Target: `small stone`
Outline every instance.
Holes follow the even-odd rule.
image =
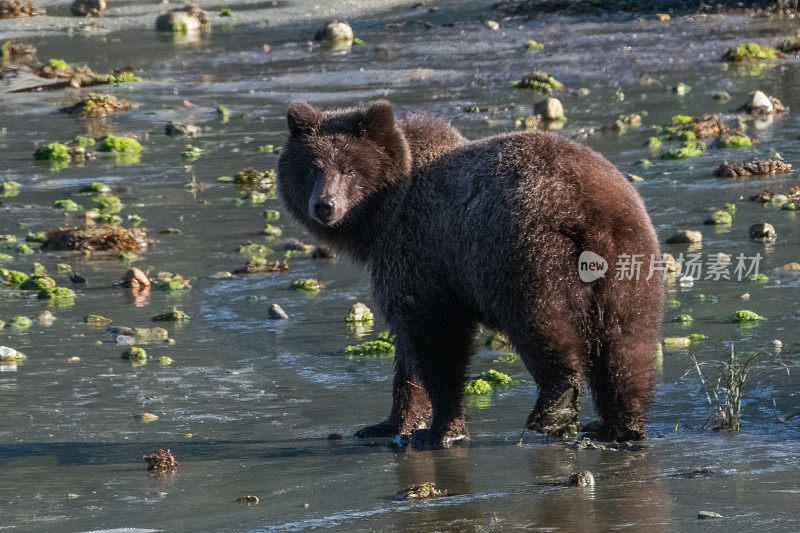
[[[0,346],[0,362],[11,362],[16,361],[18,353],[15,349],[8,347],[4,346]]]
[[[674,234],[665,240],[666,244],[685,244],[702,243],[702,235],[700,231],[690,230],[679,230]]]
[[[783,269],[789,271],[800,271],[800,263],[794,262],[784,265]]]
[[[51,325],[55,322],[56,318],[51,312],[46,310],[41,313],[38,317],[38,320],[40,324],[47,326]]]
[[[102,15],[106,8],[106,0],[74,0],[71,6],[71,11],[74,16],[85,17],[97,17]]]
[[[775,349],[781,349],[783,346],[783,342],[778,339],[774,339],[776,340],[773,340],[772,344]]]
[[[186,33],[198,30],[207,27],[207,22],[197,15],[183,10],[176,10],[159,16],[156,20],[155,26],[157,31],[167,32]]]
[[[233,273],[226,271],[220,271],[208,277],[211,279],[219,280],[220,279],[228,279],[233,277]]]
[[[579,487],[594,487],[595,483],[594,477],[592,473],[588,471],[582,471],[574,474],[569,478],[568,483],[570,486]]]
[[[190,137],[195,137],[199,135],[200,129],[195,125],[186,123],[174,122],[169,122],[165,129],[166,135],[172,136],[176,136],[180,135]]]
[[[640,182],[645,180],[640,176],[633,174],[628,173],[630,174],[627,174],[627,179],[631,182]]]
[[[535,106],[535,111],[549,121],[564,119],[564,111],[563,106],[559,99],[550,97]]]
[[[774,106],[768,95],[761,91],[754,91],[750,96],[749,108],[752,112],[756,110],[761,113],[770,113],[774,112]]]
[[[328,44],[353,44],[354,33],[349,24],[345,21],[330,21],[321,27],[316,33],[314,37],[314,41],[322,42]]]
[[[752,240],[773,241],[777,238],[777,233],[774,227],[768,223],[759,223],[752,226],[749,230],[749,235]]]
[[[72,363],[78,362],[80,361],[80,357],[74,356],[68,359],[68,361]]]
[[[257,505],[260,501],[260,500],[257,496],[247,495],[236,499],[236,502],[241,503],[246,503],[249,505]]]
[[[707,511],[700,511],[697,518],[702,520],[703,519],[720,519],[724,517],[720,514],[715,512]]]
[[[156,415],[151,413],[144,412],[135,416],[135,418],[139,421],[143,423],[150,423],[158,420],[160,418]]]
[[[288,319],[289,317],[287,313],[277,304],[272,304],[268,310],[268,315],[270,319],[277,320]]]
[[[392,498],[396,501],[401,501],[409,499],[423,499],[443,496],[447,494],[447,490],[440,490],[436,488],[435,484],[431,482],[405,487],[396,493]]]
[[[662,21],[662,22],[669,21],[671,20],[671,16],[669,14],[661,13],[657,13],[656,16],[657,20]]]
[[[744,301],[748,301],[750,299],[751,295],[748,293],[743,293],[740,298]]]
[[[487,20],[485,24],[489,29],[494,30],[499,30],[500,26],[498,22],[493,20]]]

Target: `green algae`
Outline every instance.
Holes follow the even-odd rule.
[[[176,322],[188,320],[190,318],[188,314],[181,310],[176,307],[170,308],[170,310],[160,314],[153,317],[153,321],[163,321]]]
[[[730,148],[740,148],[747,147],[752,145],[752,138],[745,136],[729,136],[723,140],[723,147],[727,149]]]
[[[493,386],[507,387],[512,385],[516,382],[511,377],[506,374],[492,369],[483,372],[477,376],[477,380],[483,380]]]
[[[520,356],[514,352],[508,352],[492,360],[492,362],[499,363],[514,363],[520,360]]]
[[[465,386],[465,394],[470,395],[483,395],[490,394],[492,390],[492,385],[488,382],[482,379],[474,379],[467,382]]]
[[[706,149],[705,143],[701,141],[686,141],[679,147],[665,152],[661,154],[660,159],[673,160],[697,157],[703,154]]]
[[[61,200],[56,200],[53,206],[55,209],[62,210],[70,212],[76,212],[81,210],[81,206],[72,200],[70,199],[63,199]]]
[[[345,354],[351,357],[394,357],[396,349],[394,343],[395,337],[391,335],[389,331],[384,331],[378,334],[378,340],[368,341],[355,345],[345,347]]]
[[[531,51],[536,51],[540,50],[544,48],[544,45],[534,40],[530,40],[525,43],[525,49]]]
[[[101,138],[98,150],[102,152],[108,152],[132,154],[137,154],[144,150],[143,146],[135,139],[129,137],[115,136],[110,134]]]
[[[71,162],[71,157],[68,145],[56,142],[54,142],[36,149],[34,156],[36,160],[45,160],[57,163],[67,163]]]
[[[750,310],[738,310],[734,315],[731,322],[738,323],[752,323],[760,321],[765,319],[765,318]]]
[[[29,317],[23,316],[15,316],[9,319],[8,324],[11,327],[18,330],[22,330],[30,328],[33,322]]]
[[[692,316],[688,314],[682,314],[677,316],[672,319],[672,322],[680,323],[685,325],[690,324],[694,321]]]
[[[547,93],[562,88],[563,84],[547,73],[542,71],[537,71],[525,76],[521,80],[512,83],[522,89],[532,89]]]
[[[303,291],[308,292],[317,292],[324,288],[324,284],[320,283],[318,280],[311,278],[302,278],[293,282],[291,287],[295,290]]]
[[[764,46],[754,43],[748,43],[739,45],[726,51],[723,55],[723,60],[731,62],[740,62],[770,59],[775,59],[782,57],[780,53],[772,47]]]
[[[371,322],[374,320],[374,316],[372,312],[365,304],[358,302],[353,305],[344,320],[349,323],[358,322]]]
[[[134,366],[139,366],[143,365],[147,363],[148,357],[147,352],[143,349],[139,347],[132,347],[134,346],[126,348],[121,357],[122,359],[130,361]]]
[[[0,182],[0,197],[9,197],[18,196],[21,185],[17,181],[8,180],[10,181]]]
[[[732,216],[730,212],[725,210],[717,210],[712,214],[710,218],[705,221],[705,224],[710,225],[728,225],[732,224]]]

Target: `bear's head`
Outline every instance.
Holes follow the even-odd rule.
[[[359,210],[368,208],[369,201],[380,191],[409,173],[411,169],[411,155],[404,133],[396,122],[391,106],[388,101],[377,101],[367,107],[324,112],[304,102],[291,103],[287,113],[289,136],[280,157],[278,175],[278,188],[280,196],[295,216],[314,232],[323,237],[351,219],[355,222]]]

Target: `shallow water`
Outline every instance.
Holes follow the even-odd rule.
[[[663,161],[645,146],[649,126],[666,123],[672,115],[733,111],[757,88],[799,109],[800,61],[790,57],[752,77],[746,69],[722,69],[718,57],[730,46],[751,40],[773,43],[794,33],[794,26],[735,17],[657,21],[548,19],[501,21],[501,31],[492,31],[447,2],[433,20],[453,27],[384,29],[384,21],[428,17],[419,9],[364,16],[351,21],[365,44],[340,55],[308,45],[303,25],[234,24],[193,43],[138,30],[33,36],[40,58],[58,57],[106,72],[130,63],[145,82],[109,88],[112,93],[139,103],[138,109],[104,122],[88,122],[57,112],[90,89],[0,96],[0,177],[22,183],[21,193],[0,203],[0,233],[20,236],[81,220],[50,208],[56,198],[91,203],[76,191],[94,180],[110,184],[126,205],[122,215],[139,214],[156,242],[135,264],[193,277],[192,288],[177,295],[154,290],[146,300],[112,287],[128,268],[122,261],[57,252],[17,257],[3,267],[26,271],[40,261],[63,286],[70,283],[54,266],[65,261],[89,280],[71,308],[52,308],[57,322],[18,333],[0,329],[0,343],[26,352],[28,360],[0,374],[3,407],[0,422],[0,528],[18,530],[129,528],[176,530],[297,530],[315,528],[406,530],[682,530],[699,528],[698,510],[717,511],[726,517],[703,528],[798,530],[800,423],[775,421],[797,411],[798,277],[774,270],[800,258],[799,216],[746,200],[766,187],[787,193],[797,176],[745,181],[713,178],[713,169],[727,157],[780,154],[789,162],[800,163],[798,117],[792,113],[753,133],[761,142],[751,149],[710,151],[695,160]],[[215,179],[248,166],[275,168],[277,156],[258,152],[261,144],[283,144],[285,105],[296,98],[335,108],[386,96],[402,111],[422,110],[448,118],[471,139],[507,131],[543,97],[509,85],[534,68],[547,71],[566,84],[561,97],[568,117],[563,133],[599,150],[623,170],[645,178],[637,184],[662,239],[680,227],[704,231],[702,253],[761,254],[769,282],[699,281],[689,290],[670,280],[668,297],[682,304],[665,312],[664,337],[703,333],[710,337],[686,350],[665,352],[645,447],[638,451],[576,450],[529,433],[519,445],[520,427],[533,405],[537,388],[527,381],[468,404],[472,443],[455,449],[423,453],[361,443],[349,437],[358,427],[384,419],[390,405],[391,359],[347,359],[341,351],[358,340],[342,320],[354,300],[371,304],[367,273],[347,260],[290,259],[290,272],[213,280],[210,275],[243,266],[237,245],[246,241],[268,244],[261,212],[280,203],[237,205],[238,190]],[[762,354],[746,386],[741,433],[703,430],[711,411],[688,354],[703,362],[728,358],[731,342],[738,351],[759,350]],[[118,166],[106,157],[55,172],[31,159],[36,144],[109,131],[139,135],[147,149],[138,165]],[[82,322],[87,313],[105,315],[121,325],[148,326],[152,317],[176,304],[193,317],[185,324],[165,326],[176,343],[146,346],[151,356],[172,356],[174,365],[133,367],[122,359],[110,333]],[[47,305],[0,287],[0,320],[19,314],[36,317]],[[450,495],[426,502],[393,502],[390,497],[405,485],[434,481]],[[579,131],[608,125],[620,113],[648,111],[644,127],[626,135],[603,130],[583,138]],[[141,455],[170,447],[181,465],[173,475],[149,476]],[[499,353],[481,348],[472,371],[496,368],[521,380],[530,379],[520,363],[492,363]],[[723,230],[701,225],[709,207],[737,203],[733,226]],[[163,135],[164,125],[173,118],[202,125],[202,137],[191,140]],[[772,246],[749,242],[748,227],[761,220],[774,224],[780,237]],[[735,327],[729,319],[737,309],[751,309],[769,319],[753,328]],[[315,277],[327,285],[319,295],[297,294],[287,287],[299,277]],[[578,470],[591,470],[598,482],[593,490],[558,485]],[[188,167],[179,157],[187,142],[204,148],[206,154]],[[279,222],[285,237],[311,238],[285,215]],[[266,310],[275,301],[292,317],[287,321],[268,321]],[[525,52],[520,45],[532,37],[547,46],[541,53]],[[222,125],[214,111],[219,104],[231,108],[231,121]],[[682,99],[667,88],[682,81],[693,87]],[[257,495],[262,503],[249,507],[234,501],[245,494]],[[146,425],[133,418],[141,412],[156,413],[160,420]],[[679,312],[695,318],[691,327],[669,322]],[[733,97],[725,105],[710,98],[720,89]],[[15,34],[15,26],[2,22],[0,36]],[[716,295],[719,302],[703,304],[698,294]],[[685,477],[696,468],[710,470],[708,475]],[[780,354],[771,347],[774,338],[784,342]],[[640,158],[650,158],[652,167],[635,166]],[[612,98],[618,88],[627,95],[622,102]],[[593,419],[588,402],[582,420]],[[464,113],[472,105],[489,111]],[[664,246],[676,255],[686,248]],[[158,233],[176,227],[181,234]]]

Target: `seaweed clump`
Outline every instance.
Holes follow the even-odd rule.
[[[126,100],[118,98],[110,94],[100,93],[89,93],[84,99],[73,105],[63,109],[64,112],[75,115],[87,118],[94,118],[111,116],[120,111],[132,110],[133,104]]]
[[[30,0],[0,0],[0,19],[5,18],[12,18],[33,17],[40,14]]]
[[[171,32],[179,34],[186,34],[190,32],[200,30],[206,32],[211,31],[211,26],[209,18],[205,11],[193,4],[187,3],[183,7],[172,10],[158,17],[155,24],[157,31]]]
[[[394,342],[396,338],[388,331],[384,331],[378,334],[377,340],[368,341],[355,345],[345,347],[345,353],[349,358],[358,357],[394,357],[396,349]]]
[[[714,175],[718,177],[731,177],[735,178],[744,177],[759,176],[775,174],[784,174],[793,172],[792,165],[777,158],[772,158],[765,160],[751,159],[751,160],[735,162],[726,161],[719,166],[715,171]]]
[[[402,501],[410,499],[423,499],[443,496],[447,494],[446,490],[437,489],[433,482],[427,482],[421,484],[408,486],[395,493],[392,499],[396,501]]]
[[[172,471],[179,465],[170,449],[165,450],[160,448],[158,451],[144,456],[143,457],[147,464],[147,469],[152,471],[167,472]]]
[[[721,58],[725,61],[734,62],[742,62],[760,60],[770,60],[785,57],[779,51],[769,46],[764,46],[754,43],[748,43],[739,45],[726,51]]]
[[[237,186],[245,188],[262,189],[272,189],[275,185],[277,176],[275,170],[258,171],[251,167],[238,171],[234,176],[234,181]]]
[[[552,92],[563,87],[563,84],[547,73],[542,71],[537,71],[525,76],[521,80],[512,83],[519,88],[526,89],[532,89],[547,93]]]
[[[117,226],[94,226],[81,228],[58,228],[48,232],[47,237],[42,246],[42,250],[49,250],[106,251],[118,253],[127,252],[134,252],[146,249],[149,244],[145,230],[140,228],[124,228]]]

